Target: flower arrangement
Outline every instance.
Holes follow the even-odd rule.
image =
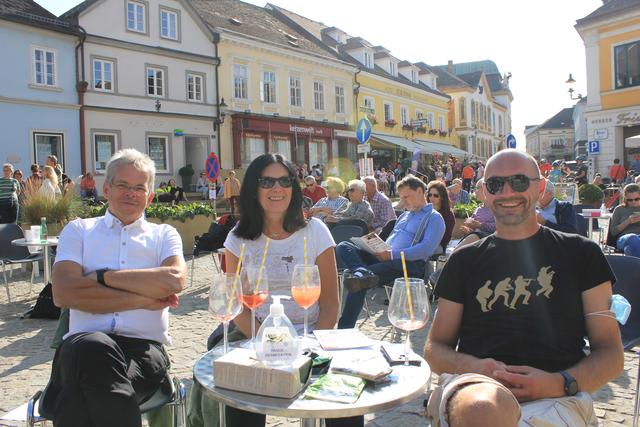
[[[402,129],[406,131],[410,131],[413,130],[413,126],[412,126],[409,124],[404,124],[402,127]]]
[[[397,122],[393,119],[389,119],[391,120],[385,120],[385,126],[388,127],[393,127],[397,125]]]
[[[367,114],[367,118],[372,125],[374,125],[378,123],[376,116],[372,114]]]
[[[173,205],[162,203],[153,203],[148,206],[145,211],[146,218],[157,218],[161,220],[174,220],[184,222],[188,219],[193,218],[197,215],[204,215],[208,217],[215,217],[216,213],[210,205],[206,204],[201,204],[195,202],[188,204],[179,204]],[[101,206],[87,206],[83,211],[81,217],[86,218],[95,217],[104,215],[108,205]]]
[[[73,183],[67,186],[62,196],[56,197],[52,197],[40,191],[40,185],[33,185],[27,184],[24,189],[21,198],[20,213],[22,222],[30,224],[40,224],[41,218],[46,217],[49,224],[58,223],[65,223],[70,219],[75,216],[81,203],[75,194]]]
[[[426,133],[427,131],[427,130],[426,126],[422,125],[418,127],[417,126],[416,131],[419,133]]]
[[[439,131],[439,136],[442,137],[446,137],[448,134],[448,132],[446,131]]]

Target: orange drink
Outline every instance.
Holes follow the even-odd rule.
[[[291,292],[293,298],[298,305],[305,309],[309,308],[311,306],[318,300],[320,295],[321,289],[320,287],[292,287]]]
[[[257,292],[259,293],[249,295],[245,294],[242,295],[242,300],[244,305],[251,310],[254,310],[259,307],[264,303],[267,298],[269,294],[268,292]]]

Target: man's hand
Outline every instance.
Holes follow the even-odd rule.
[[[504,372],[506,369],[506,364],[500,361],[490,358],[485,358],[483,359],[476,359],[471,363],[463,367],[463,372],[455,372],[458,373],[475,373],[480,374],[499,380],[495,373],[500,372]]]
[[[469,234],[473,231],[472,229],[464,225],[460,226],[460,229],[464,235]]]
[[[338,218],[332,215],[329,215],[325,217],[324,221],[327,223],[334,223],[338,222]]]
[[[148,300],[145,309],[154,311],[155,310],[162,310],[167,307],[174,308],[178,307],[179,299],[177,295],[173,294],[161,299],[147,298]]]
[[[517,399],[522,402],[546,398],[552,398],[565,396],[564,385],[564,380],[561,374],[557,373],[552,373],[528,366],[517,366],[507,365],[505,370],[495,371],[495,378],[507,386]]]
[[[382,262],[391,260],[391,251],[389,250],[387,251],[383,251],[375,254],[375,255],[381,263]]]
[[[476,229],[480,227],[481,225],[481,223],[475,219],[473,218],[467,218],[464,222],[464,226],[471,229]]]

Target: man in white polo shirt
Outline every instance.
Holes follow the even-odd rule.
[[[177,306],[179,292],[184,288],[185,268],[180,237],[174,227],[146,222],[143,211],[153,199],[155,164],[149,157],[133,149],[125,149],[116,153],[107,164],[103,193],[108,202],[108,209],[104,217],[74,220],[67,225],[61,234],[52,279],[55,304],[70,309],[69,329],[54,358],[46,405],[50,406],[55,426],[141,426],[139,402],[154,393],[165,377],[170,363],[162,345],[170,343],[168,332],[168,308]]]

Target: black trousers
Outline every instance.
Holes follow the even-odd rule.
[[[44,404],[46,413],[52,413],[54,426],[59,427],[83,426],[106,427],[114,426],[125,427],[141,427],[141,419],[138,402],[144,401],[156,391],[163,380],[169,367],[169,359],[161,344],[154,341],[126,337],[98,332],[87,332],[73,335],[64,340],[54,356],[51,379]]]
[[[17,198],[8,199],[0,201],[0,224],[15,223],[17,219],[18,215],[18,208],[19,206]]]

